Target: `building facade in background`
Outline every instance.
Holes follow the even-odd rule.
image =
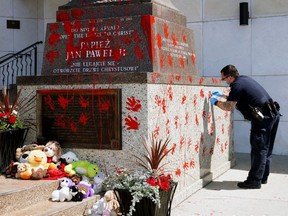
[[[199,76],[213,77],[220,76],[220,71],[226,64],[234,64],[238,69],[240,73],[251,76],[263,85],[274,99],[280,103],[282,116],[278,132],[275,143],[274,153],[280,155],[288,155],[288,142],[284,135],[288,130],[288,105],[286,91],[286,87],[288,79],[288,57],[287,53],[288,49],[287,37],[288,33],[288,4],[286,0],[248,0],[249,18],[248,25],[239,25],[239,4],[241,0],[232,1],[230,0],[171,0],[174,4],[187,18],[187,26],[193,30],[194,34],[196,58]],[[54,22],[58,6],[66,4],[69,0],[0,0],[0,57],[8,53],[16,52],[38,41],[44,41],[46,28],[47,23]],[[235,152],[250,152],[249,139],[250,124],[245,121],[237,111],[235,112],[234,131]],[[7,20],[20,20],[20,29],[13,29],[7,28]],[[39,68],[38,73],[41,74],[42,56],[44,47],[40,47],[39,64]]]

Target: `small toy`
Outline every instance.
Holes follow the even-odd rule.
[[[25,145],[21,148],[17,148],[16,151],[15,157],[18,162],[23,163],[27,162],[27,158],[31,151],[34,150],[42,150],[40,151],[44,150],[45,146],[43,145],[39,145],[35,143],[33,143],[29,145]]]
[[[17,173],[17,169],[19,162],[15,162],[12,160],[11,160],[9,165],[5,168],[5,174],[6,178],[16,178]]]
[[[72,163],[73,162],[77,161],[79,160],[76,155],[76,154],[70,151],[64,154],[60,157],[60,164],[58,165],[58,169],[65,171],[64,170],[65,166]]]
[[[32,150],[29,155],[27,159],[27,160],[30,165],[31,169],[34,168],[36,170],[40,168],[45,169],[47,169],[49,165],[48,163],[47,165],[47,157],[45,153],[43,151],[39,150]]]
[[[106,178],[106,174],[103,172],[99,172],[93,179],[93,185],[94,193],[97,194],[103,191],[103,186],[102,184],[105,178]]]
[[[53,140],[51,141],[49,141],[45,146],[45,147],[44,151],[47,157],[47,161],[48,163],[52,163],[52,162],[56,164],[60,161],[60,157],[62,154],[62,150],[59,143],[57,141]]]
[[[71,188],[70,186],[70,193],[72,194],[72,198],[71,201],[77,201],[75,202],[79,201],[82,201],[83,199],[83,193],[79,191],[79,190],[76,186],[72,186]]]
[[[69,178],[64,177],[64,178],[59,179],[59,185],[58,189],[53,191],[51,197],[52,197],[51,200],[55,202],[55,201],[59,201],[62,202],[66,200],[69,201],[72,199],[72,194],[70,192],[70,187],[74,186],[74,185],[71,179]]]
[[[32,169],[32,174],[30,178],[32,180],[42,180],[40,179],[44,178],[48,177],[47,170],[42,170],[44,169],[40,168],[36,170]]]
[[[93,187],[92,185],[84,181],[79,182],[77,185],[76,185],[79,190],[79,191],[83,193],[83,199],[85,199],[85,198],[93,196],[94,192]]]
[[[30,164],[26,163],[19,163],[17,167],[17,171],[16,178],[19,178],[25,180],[31,179],[30,178],[32,174],[32,173],[31,169]]]
[[[76,173],[89,178],[94,178],[99,171],[99,168],[97,164],[93,164],[89,162],[86,160],[79,160],[75,162],[73,162],[65,167],[64,170],[66,172],[71,176],[71,175],[76,174]]]

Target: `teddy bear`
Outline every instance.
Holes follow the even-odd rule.
[[[58,164],[60,162],[60,158],[62,154],[62,149],[58,141],[53,140],[48,142],[47,142],[45,146],[44,151],[47,157],[47,162],[50,163],[54,162],[52,163]]]
[[[43,178],[49,177],[48,176],[46,168],[45,170],[41,168],[40,168],[36,170],[32,169],[31,172],[32,170],[32,174],[30,178],[32,180],[41,180]]]
[[[60,156],[60,164],[58,164],[57,168],[58,166],[58,170],[59,169],[63,171],[64,171],[65,166],[72,163],[73,162],[77,161],[79,160],[74,152],[70,151],[69,151],[64,154]]]
[[[51,195],[51,200],[55,202],[57,201],[64,202],[65,200],[69,201],[72,200],[73,197],[71,192],[70,191],[70,187],[74,186],[74,185],[71,179],[65,177],[58,180],[59,181],[59,185],[58,189],[53,191]]]
[[[103,172],[99,172],[93,179],[93,185],[94,193],[97,194],[103,191],[103,186],[102,184],[105,178],[106,178],[106,174]]]
[[[102,215],[109,216],[117,216],[117,215],[120,211],[120,206],[117,200],[115,193],[111,190],[110,190],[106,192],[104,196],[93,205],[92,209],[88,209],[88,215],[95,216],[104,216]]]
[[[31,169],[30,164],[26,163],[19,163],[17,167],[17,171],[16,178],[22,179],[25,180],[29,180],[31,177],[32,173]]]
[[[21,148],[17,148],[16,151],[15,157],[17,161],[21,163],[25,163],[27,162],[27,158],[31,151],[34,150],[42,150],[40,151],[44,150],[45,146],[43,145],[39,145],[36,143],[32,143],[28,145],[25,145]]]
[[[88,183],[84,181],[81,181],[76,185],[79,190],[79,191],[83,193],[83,199],[87,198],[88,197],[92,197],[94,193],[93,187],[92,184]]]
[[[88,182],[90,182],[90,179],[94,178],[99,171],[99,168],[97,164],[93,164],[86,160],[80,160],[73,162],[70,164],[66,166],[65,165],[64,171],[70,175],[70,176],[74,174],[78,174],[82,176],[83,177],[87,177],[88,179],[87,183]]]

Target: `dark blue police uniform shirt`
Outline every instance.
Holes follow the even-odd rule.
[[[227,99],[227,101],[237,101],[236,107],[244,116],[244,118],[247,113],[249,113],[251,109],[249,105],[253,107],[262,107],[271,97],[266,91],[260,84],[250,77],[243,75],[241,75],[236,78],[234,82],[229,85],[231,89]]]

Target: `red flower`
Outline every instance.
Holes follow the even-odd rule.
[[[156,178],[150,177],[145,181],[150,185],[153,186],[157,186],[158,184],[158,182]]]
[[[13,124],[17,121],[16,117],[12,115],[8,117],[8,123]]]
[[[163,190],[168,191],[170,186],[170,181],[169,181],[171,177],[170,176],[170,175],[166,176],[161,176],[159,177],[159,181],[158,183],[159,187]]]

